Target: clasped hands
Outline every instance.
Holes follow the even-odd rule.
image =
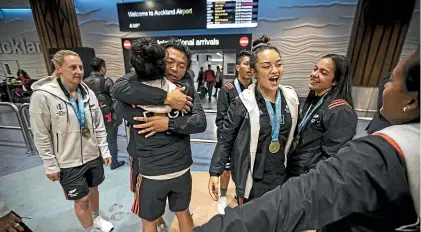
[[[136,117],[132,118],[136,121],[143,122],[145,123],[141,124],[133,125],[134,128],[139,129],[139,134],[146,134],[145,136],[146,138],[150,137],[159,132],[163,132],[168,130],[168,125],[169,121],[168,117],[164,114],[157,114],[152,117]],[[177,89],[172,91],[168,92],[165,102],[166,105],[170,105],[172,108],[180,111],[186,113],[190,111],[193,105],[191,96],[186,96],[183,92],[182,94],[183,89]]]

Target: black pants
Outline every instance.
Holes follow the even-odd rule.
[[[249,197],[250,198],[244,199],[244,203],[246,203],[252,200],[260,197],[266,193],[280,186],[285,182],[286,178],[284,174],[283,175],[265,174],[264,178],[260,180],[255,180],[254,179],[253,184]]]

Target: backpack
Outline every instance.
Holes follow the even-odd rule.
[[[105,127],[108,128],[111,126],[117,126],[116,124],[117,118],[114,116],[112,107],[113,103],[111,97],[105,94],[104,95],[105,87],[105,78],[100,78],[100,92],[96,94],[98,102],[102,112]]]

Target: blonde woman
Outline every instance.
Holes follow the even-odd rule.
[[[82,82],[83,74],[83,64],[78,54],[68,50],[61,50],[54,55],[53,62],[56,70],[53,75],[35,82],[32,86],[34,92],[31,98],[30,110],[31,126],[36,147],[43,160],[47,177],[52,181],[59,181],[65,193],[66,199],[74,201],[74,210],[82,226],[88,231],[93,231],[97,228],[104,232],[109,232],[113,229],[113,225],[99,216],[99,196],[98,187],[104,180],[104,174],[103,161],[108,166],[111,162],[111,157],[107,142],[107,136],[101,111],[94,93]]]

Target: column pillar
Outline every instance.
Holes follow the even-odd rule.
[[[381,79],[396,66],[399,60],[414,9],[416,0],[404,0],[400,1],[392,0],[359,0],[346,58],[350,60],[354,77],[354,86],[376,87]]]
[[[354,107],[359,117],[372,117],[377,110],[378,86],[379,81],[385,77],[397,64],[400,58],[406,36],[411,20],[415,6],[416,0],[403,0],[399,1],[393,0],[359,0],[355,16],[347,53],[347,57],[351,64],[351,69],[353,73],[353,94]]]
[[[39,38],[44,60],[48,73],[51,74],[53,69],[50,61],[52,57],[49,56],[49,48],[69,48],[82,47],[82,42],[78,24],[74,1],[72,0],[29,0],[31,7],[35,24]]]

